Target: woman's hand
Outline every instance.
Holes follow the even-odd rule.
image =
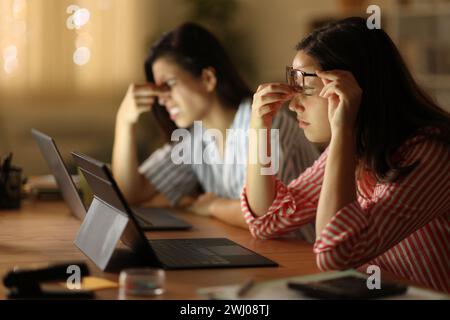
[[[218,195],[208,192],[210,193],[205,193],[199,196],[194,203],[190,206],[188,208],[189,211],[194,213],[198,215],[208,217],[212,215],[211,207],[216,199],[218,199]]]
[[[296,93],[289,85],[282,83],[267,83],[259,86],[253,97],[251,127],[255,129],[264,128],[271,128],[273,117],[280,108],[282,104],[291,98]]]
[[[355,127],[356,118],[361,101],[362,91],[352,73],[347,71],[339,70],[334,70],[330,71],[316,71],[318,77],[322,80],[324,87],[318,96],[328,99],[328,116],[332,134],[338,130],[343,128],[348,129],[353,132]]]
[[[145,84],[130,84],[128,88],[127,92],[122,102],[117,115],[117,120],[128,125],[132,125],[136,124],[141,114],[147,112],[151,110],[153,104],[159,95],[167,91],[163,88],[159,87],[154,84],[147,83]]]

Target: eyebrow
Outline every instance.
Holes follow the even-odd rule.
[[[296,68],[293,68],[293,70],[297,70],[305,73],[306,76],[313,77],[315,78],[318,77],[316,73],[314,72],[308,72],[304,70]]]
[[[162,86],[166,85],[169,80],[171,80],[175,79],[175,76],[171,76],[167,77],[163,76],[159,79],[154,78],[156,79],[154,79],[155,84],[159,85],[157,86]],[[158,80],[160,81],[157,81]]]
[[[293,64],[292,67],[293,69],[302,71],[306,73],[315,73],[313,72],[317,69],[311,69],[314,71],[306,71],[305,68],[309,68],[310,67],[309,65],[305,66],[299,66],[295,67]]]

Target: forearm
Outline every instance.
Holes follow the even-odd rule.
[[[150,196],[154,194],[154,192],[149,192],[154,188],[150,188],[148,183],[138,170],[138,165],[135,131],[134,126],[117,120],[116,124],[112,158],[112,170],[115,178],[120,188],[127,200],[133,203],[141,202]]]
[[[241,211],[240,200],[228,199],[223,198],[219,198],[214,201],[210,208],[211,215],[217,219],[232,225],[243,228],[248,229],[248,226]]]
[[[356,190],[355,173],[356,163],[354,137],[351,131],[341,130],[333,134],[330,144],[323,182],[318,205],[316,221],[316,235],[319,236],[322,231],[336,213],[346,205],[356,200]]]
[[[264,125],[258,121],[252,121],[251,128],[249,135],[249,153],[248,157],[246,189],[248,202],[252,213],[257,216],[263,216],[267,212],[273,201],[276,195],[275,184],[275,177],[272,173],[267,175],[262,174],[263,170],[271,166],[271,163],[267,164],[262,164],[259,157],[261,152],[262,143],[265,143],[266,147],[267,158],[271,159],[270,127]],[[260,129],[266,129],[265,141],[259,139],[263,137],[263,135],[259,133]]]
[[[295,92],[289,85],[282,83],[267,83],[259,86],[253,97],[252,110],[249,137],[249,145],[246,189],[246,193],[249,211],[254,215],[260,217],[265,215],[275,199],[276,193],[275,183],[276,185],[275,173],[271,161],[271,143],[270,134],[273,118],[285,102],[293,96]],[[269,163],[261,163],[261,156],[267,159]],[[267,135],[259,134],[260,129],[265,129]]]

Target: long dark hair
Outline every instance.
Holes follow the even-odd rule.
[[[395,45],[387,34],[381,29],[368,29],[364,18],[354,17],[334,22],[312,32],[296,46],[296,50],[302,50],[317,60],[322,70],[342,69],[352,72],[363,92],[361,104],[358,113],[356,123],[356,145],[357,155],[364,167],[379,181],[393,181],[408,174],[418,163],[402,167],[395,155],[399,148],[408,138],[421,133],[428,137],[438,139],[450,145],[450,115],[440,108],[418,85],[413,78]],[[433,128],[436,130],[423,130],[427,128]]]
[[[154,82],[154,78],[152,70],[152,65],[157,59],[162,57],[169,58],[179,66],[190,73],[195,77],[199,77],[204,69],[211,67],[214,69],[217,80],[216,92],[219,99],[226,106],[232,108],[237,108],[242,101],[252,95],[252,92],[237,71],[230,58],[223,47],[215,36],[203,27],[195,23],[188,22],[179,26],[173,30],[165,34],[153,45],[145,62],[145,69],[147,81]],[[170,141],[171,133],[177,128],[175,123],[171,120],[167,111],[165,108],[155,103],[152,109],[153,113],[161,127],[166,138]]]

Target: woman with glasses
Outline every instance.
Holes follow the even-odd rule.
[[[189,210],[200,215],[213,217],[236,226],[248,228],[241,212],[239,197],[245,181],[248,141],[246,134],[248,130],[251,111],[251,91],[241,78],[222,46],[212,34],[198,24],[186,23],[165,34],[153,46],[145,63],[145,70],[148,83],[130,86],[116,116],[116,127],[113,151],[112,169],[119,186],[129,202],[134,204],[161,197],[168,206],[189,206]],[[283,112],[275,119],[273,129],[279,128],[280,167],[276,170],[277,176],[286,183],[294,178],[317,159],[318,153],[314,146],[307,141],[303,133],[296,130],[296,120]],[[136,147],[135,126],[141,114],[151,110],[161,128],[168,143],[150,155],[142,164],[138,163]],[[306,226],[301,232],[307,240],[314,241],[314,226]]]
[[[241,205],[253,236],[264,239],[277,237],[314,221],[317,236],[314,246],[318,267],[323,270],[354,268],[369,264],[373,264],[396,275],[442,291],[450,292],[450,118],[448,113],[439,108],[414,81],[394,44],[382,29],[369,30],[363,18],[350,18],[327,25],[313,32],[299,43],[292,65],[286,69],[287,84],[275,83],[261,85],[255,93],[252,108],[251,127],[255,129],[268,128],[281,104],[290,100],[289,108],[297,114],[298,124],[310,142],[322,144],[325,149],[317,161],[288,185],[273,176],[259,174],[260,164],[249,164],[246,185],[241,197]],[[250,153],[257,153],[258,143],[256,136],[249,143]]]

